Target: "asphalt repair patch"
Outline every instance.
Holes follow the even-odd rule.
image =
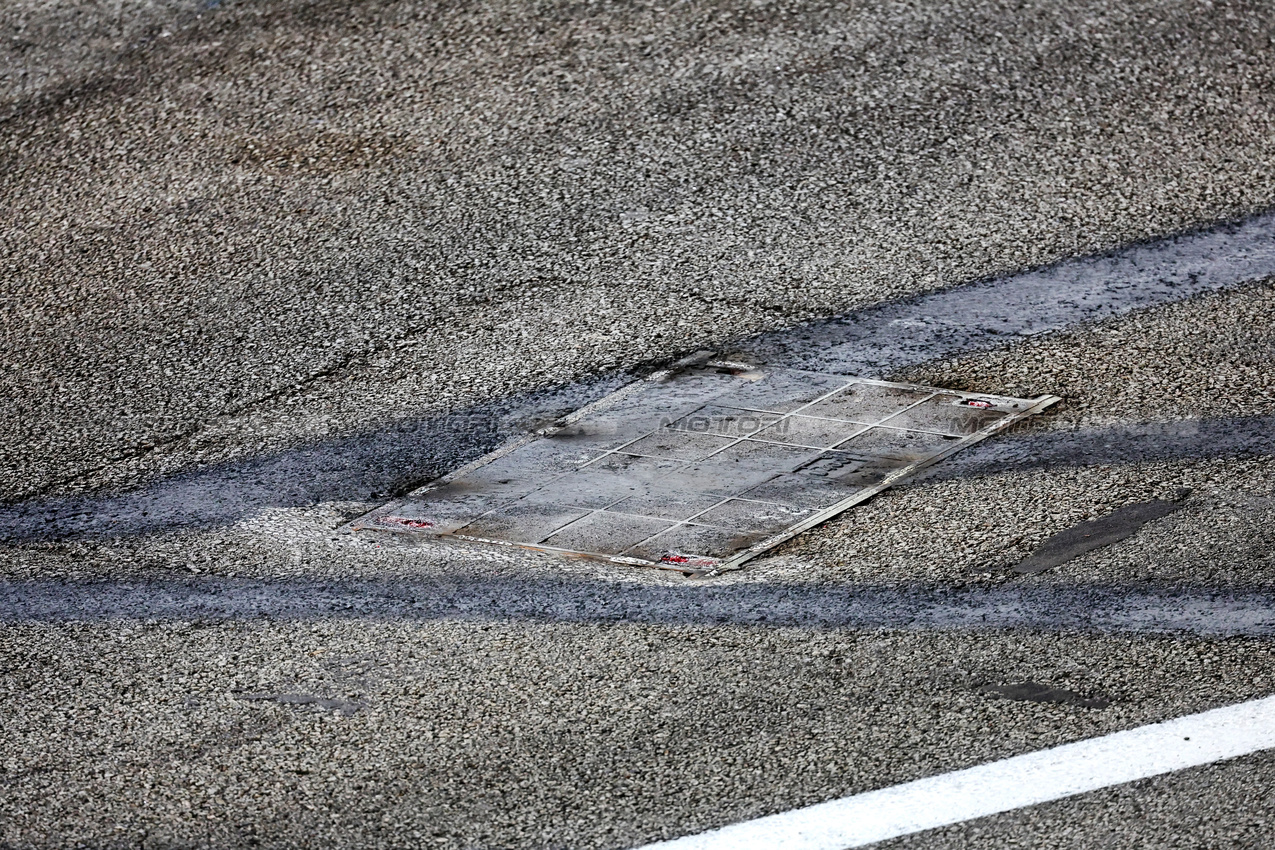
[[[350,524],[355,531],[385,531],[447,540],[500,544],[704,575],[735,568],[749,559],[863,501],[900,480],[1055,403],[1054,395],[1025,399],[962,392],[713,358],[704,351],[581,409],[555,425],[506,446]]]
[[[977,692],[990,696],[1012,700],[1071,705],[1091,709],[1104,709],[1110,704],[1109,700],[1101,697],[1087,698],[1066,689],[1054,688],[1033,682],[1023,682],[1012,684],[984,686],[976,689]]]
[[[1023,575],[1038,574],[1071,561],[1090,551],[1110,545],[1130,537],[1148,523],[1173,513],[1181,507],[1180,501],[1154,500],[1127,505],[1103,517],[1078,524],[1047,538],[1032,555],[1014,567],[1014,572]]]

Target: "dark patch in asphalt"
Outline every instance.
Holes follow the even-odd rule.
[[[739,350],[770,364],[869,377],[888,377],[894,370],[963,353],[1005,347],[1016,340],[1121,315],[1134,310],[1220,290],[1275,275],[1275,213],[1268,212],[1239,223],[1222,225],[1130,246],[1105,255],[1077,258],[1011,276],[960,286],[928,295],[887,303],[842,317],[764,335],[739,346]]]
[[[134,491],[117,494],[90,494],[28,501],[0,509],[0,542],[12,544],[71,539],[105,539],[139,536],[176,528],[225,526],[270,508],[302,507],[332,501],[379,502],[448,469],[459,455],[482,455],[503,432],[494,416],[485,429],[442,426],[437,419],[363,437],[333,440],[257,458],[216,465],[162,479]],[[969,478],[1023,469],[1127,463],[1143,460],[1194,459],[1275,454],[1275,417],[1241,417],[1224,419],[1126,425],[1022,436],[1006,435],[979,444],[937,465],[923,480]]]
[[[1132,536],[1145,524],[1173,513],[1181,507],[1181,502],[1154,500],[1127,505],[1103,517],[1077,524],[1046,539],[1031,556],[1014,567],[1014,572],[1023,575],[1034,575],[1064,564],[1090,551],[1110,545]]]
[[[36,498],[0,508],[0,541],[9,543],[81,537],[99,539],[145,534],[172,528],[225,526],[270,508],[303,507],[330,501],[380,502],[397,497],[525,432],[621,387],[637,377],[630,373],[616,373],[569,385],[492,401],[454,414],[399,422],[389,427],[304,444],[280,451],[179,472],[130,491]]]
[[[931,469],[923,478],[927,480],[962,479],[1019,470],[1091,465],[1124,464],[1145,461],[1275,455],[1275,416],[1247,416],[1215,419],[1193,419],[1146,423],[1131,423],[1076,430],[1013,435],[983,442]]]
[[[957,353],[999,348],[1026,337],[1238,285],[1275,274],[1275,212],[1248,219],[1001,278],[880,305],[847,316],[758,337],[735,347],[770,364],[871,377]],[[593,376],[574,383],[502,399],[443,416],[425,418],[293,447],[287,450],[178,473],[124,493],[36,497],[0,509],[0,541],[12,543],[82,537],[102,539],[179,527],[228,525],[268,508],[300,507],[328,501],[385,502],[482,455],[513,435],[594,401],[636,377],[634,371]],[[987,443],[1010,457],[999,469],[1066,463],[1083,464],[1175,456],[1208,457],[1251,451],[1270,452],[1275,432],[1269,418],[1132,427]],[[940,466],[939,474],[960,475],[979,468],[972,460],[963,467],[951,474],[952,460]],[[1168,446],[1157,431],[1170,431]],[[994,456],[978,452],[985,465]]]
[[[1094,698],[1086,698],[1074,692],[1060,688],[1053,688],[1030,681],[1013,684],[983,686],[975,690],[980,693],[1010,700],[1070,705],[1091,709],[1104,709],[1110,704],[1109,700],[1100,697]]]
[[[728,624],[753,627],[884,628],[904,630],[947,630],[1030,629],[1100,633],[1186,633],[1221,636],[1275,635],[1275,589],[1260,587],[1218,589],[1200,586],[1102,585],[1060,587],[1013,584],[959,588],[938,585],[872,586],[760,584],[655,586],[561,579],[524,579],[495,575],[455,575],[445,580],[416,578],[345,580],[186,578],[119,580],[33,580],[0,582],[0,622],[72,622],[122,619],[196,621],[249,620],[329,620],[626,623],[693,625]]]

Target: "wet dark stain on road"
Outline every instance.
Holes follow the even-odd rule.
[[[988,685],[975,689],[979,693],[1004,699],[1076,706],[1089,709],[1102,709],[1110,705],[1110,700],[1102,697],[1086,698],[1072,691],[1027,681],[1019,683],[999,685]]]
[[[1146,524],[1171,514],[1181,507],[1181,501],[1154,500],[1127,505],[1103,517],[1077,524],[1050,537],[1028,558],[1014,567],[1014,572],[1023,575],[1035,575],[1062,565],[1096,549],[1111,545],[1132,536]]]

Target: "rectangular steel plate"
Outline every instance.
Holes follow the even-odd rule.
[[[350,524],[354,530],[383,530],[443,539],[485,542],[699,573],[734,569],[749,559],[851,507],[905,477],[1058,401],[1057,397],[1009,398],[742,363],[714,361],[702,354],[627,387],[570,415],[555,427],[516,441]]]

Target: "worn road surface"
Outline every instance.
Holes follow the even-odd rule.
[[[0,754],[0,847],[250,847],[629,848],[1275,695],[1275,20],[1265,2],[974,2],[226,0],[9,0],[0,18]],[[725,576],[706,579],[502,549],[448,547],[341,530],[350,519],[697,349],[744,353],[778,363],[988,393],[1065,399],[1029,425],[984,443]],[[1275,750],[1256,752],[894,838],[881,847],[1244,848],[1275,845]],[[1044,543],[1042,572],[1016,572]]]

